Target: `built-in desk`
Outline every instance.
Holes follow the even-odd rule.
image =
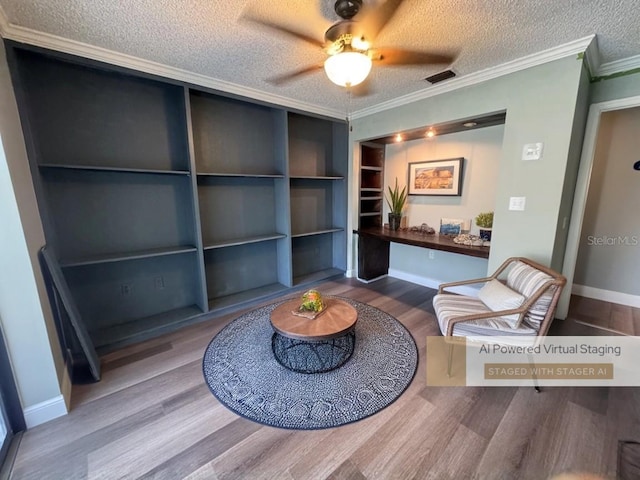
[[[389,265],[389,251],[391,242],[438,250],[487,259],[489,255],[489,247],[469,246],[454,243],[451,237],[437,235],[426,235],[408,230],[400,230],[396,231],[383,227],[354,230],[358,237],[358,277],[365,280],[370,280],[388,273]]]

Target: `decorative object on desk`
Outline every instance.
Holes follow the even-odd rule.
[[[301,298],[301,303],[297,310],[293,310],[292,314],[310,319],[315,319],[326,310],[326,305],[320,293],[314,289],[310,289],[303,294]]]
[[[413,226],[408,229],[412,232],[418,233],[424,235],[434,235],[435,233],[435,229],[431,227],[426,223],[424,223],[419,226]]]
[[[454,243],[459,244],[470,246],[485,246],[485,242],[478,236],[469,234],[461,234],[452,239]]]
[[[461,233],[462,227],[464,220],[458,219],[441,218],[439,234],[444,235],[458,235]]]
[[[475,219],[476,224],[479,228],[479,235],[482,240],[486,242],[490,242],[492,235],[492,228],[494,213],[493,211],[489,212],[484,212],[477,215]]]
[[[397,178],[396,176],[395,182],[395,186],[393,190],[388,186],[389,195],[385,197],[390,209],[390,212],[388,216],[390,229],[394,230],[398,230],[400,226],[402,215],[402,211],[404,208],[407,198],[406,186],[400,191]]]
[[[408,194],[413,195],[461,196],[461,190],[463,175],[463,169],[464,157],[450,159],[409,163],[408,182],[409,187]]]
[[[230,323],[217,334],[206,349],[203,360],[203,376],[213,395],[230,410],[252,421],[280,428],[305,430],[335,427],[354,422],[375,414],[395,401],[411,383],[417,367],[418,354],[415,342],[408,330],[396,319],[375,307],[346,298],[341,298],[357,310],[358,320],[355,327],[356,341],[351,359],[339,368],[325,373],[311,375],[290,371],[280,365],[274,357],[270,341],[273,331],[270,321],[270,314],[281,302],[262,307],[244,314]],[[436,292],[429,290],[431,296]]]

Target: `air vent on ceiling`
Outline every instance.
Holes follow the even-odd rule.
[[[425,80],[433,84],[452,78],[456,76],[456,74],[451,70],[445,70],[445,71],[435,74],[429,77],[425,78]]]

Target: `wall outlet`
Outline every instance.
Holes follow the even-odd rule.
[[[431,260],[434,260],[435,258],[435,252],[433,250],[429,250],[428,254],[428,258]]]
[[[522,161],[528,161],[539,160],[542,158],[543,148],[543,143],[533,143],[524,145],[522,155]]]
[[[157,276],[156,278],[155,276],[154,282],[155,288],[158,290],[164,289],[165,287],[164,279],[163,276]]]
[[[125,283],[121,284],[121,295],[124,296],[128,296],[131,294],[132,286],[130,283]]]
[[[514,211],[524,211],[525,209],[526,201],[526,197],[510,197],[509,202],[509,210]]]

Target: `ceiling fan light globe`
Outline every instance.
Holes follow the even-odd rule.
[[[371,58],[365,54],[359,52],[349,51],[330,56],[324,63],[325,72],[330,80],[337,85],[345,87],[358,85],[365,80],[370,72],[372,65]]]

